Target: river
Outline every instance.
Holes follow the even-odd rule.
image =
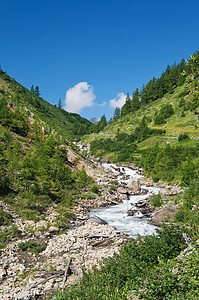
[[[154,194],[158,194],[161,188],[154,187],[150,187],[142,185],[141,188],[147,190],[147,194],[141,195],[132,195],[129,200],[123,200],[120,204],[103,208],[92,209],[90,212],[90,215],[94,215],[104,220],[110,225],[115,226],[116,230],[125,232],[131,237],[136,237],[138,234],[142,236],[154,234],[156,227],[148,223],[148,219],[141,214],[138,209],[137,213],[133,216],[127,216],[127,212],[132,206],[134,204],[149,197],[150,195]],[[139,172],[126,167],[120,167],[120,168],[124,175],[129,175],[135,178],[143,177],[137,173]],[[105,169],[109,169],[110,171],[115,173],[115,167],[119,168],[119,167],[113,164],[105,164],[104,162],[103,166]],[[118,176],[117,181],[129,182],[127,181],[121,179],[121,176]]]

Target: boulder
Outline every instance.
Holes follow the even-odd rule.
[[[127,185],[128,189],[132,191],[130,192],[136,193],[141,191],[141,187],[139,181],[139,179],[132,177],[131,177]]]
[[[90,219],[88,219],[87,223],[92,224],[107,224],[107,222],[96,216],[91,217]]]
[[[171,205],[171,206],[163,208],[157,211],[155,211],[151,217],[151,222],[155,225],[162,225],[160,224],[166,220],[170,220],[174,219],[174,214],[176,213],[177,207],[176,205]]]
[[[140,212],[144,215],[148,215],[151,214],[154,210],[153,206],[152,208],[148,208],[146,207],[141,209],[140,208]]]
[[[59,232],[61,230],[59,228],[54,226],[50,226],[48,230],[51,234],[52,233]]]
[[[146,200],[141,200],[134,205],[138,208],[145,208],[148,204],[148,200],[144,199]]]

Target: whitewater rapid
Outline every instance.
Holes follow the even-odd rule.
[[[135,237],[138,235],[144,236],[147,235],[152,235],[155,231],[156,227],[152,225],[147,222],[148,219],[142,215],[139,211],[133,216],[128,216],[127,211],[133,206],[130,204],[134,204],[149,197],[150,195],[154,194],[158,194],[161,188],[154,187],[150,187],[142,185],[141,188],[147,190],[147,194],[141,195],[132,195],[129,200],[123,200],[120,204],[103,208],[92,209],[90,212],[90,215],[94,215],[104,220],[110,225],[114,226],[118,231],[122,231],[126,233],[131,237]],[[139,178],[143,176],[139,175],[137,170],[133,170],[129,168],[125,167],[118,167],[113,164],[103,164],[103,167],[110,170],[110,171],[116,173],[115,168],[119,168],[123,173],[122,177],[118,176],[117,180],[120,182],[127,182],[121,179],[124,175],[129,175],[132,177]]]

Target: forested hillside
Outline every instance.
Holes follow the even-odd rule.
[[[189,185],[192,180],[198,178],[198,158],[199,160],[198,145],[199,132],[198,125],[198,110],[199,102],[198,98],[199,52],[197,51],[186,64],[184,60],[179,64],[168,67],[163,73],[160,78],[151,80],[141,91],[136,90],[131,98],[127,95],[126,102],[120,112],[117,108],[114,117],[100,134],[93,134],[83,138],[83,142],[90,142],[91,146],[91,154],[97,157],[104,157],[116,162],[133,162],[145,169],[147,174],[152,177],[154,181],[162,180],[174,183],[175,182],[184,185]]]
[[[4,201],[11,206],[14,212],[18,214],[21,218],[37,221],[44,219],[44,212],[51,204],[56,204],[61,213],[58,226],[67,227],[68,218],[72,213],[70,208],[73,203],[73,196],[80,188],[84,187],[93,182],[87,175],[84,169],[79,171],[72,171],[67,155],[67,146],[63,137],[54,132],[44,132],[40,123],[35,121],[31,126],[27,116],[18,110],[12,111],[3,96],[0,101],[0,199]],[[1,211],[1,225],[11,222],[10,216]],[[12,237],[7,234],[2,233],[0,247]]]
[[[76,114],[70,114],[49,104],[33,92],[29,91],[16,82],[1,70],[0,73],[0,168],[0,200],[10,205],[14,213],[25,220],[33,220],[37,222],[45,219],[45,213],[51,205],[56,205],[58,211],[60,211],[57,221],[57,227],[64,228],[68,226],[68,221],[73,215],[71,208],[74,202],[74,195],[82,188],[94,183],[92,179],[88,177],[84,169],[78,171],[68,160],[68,145],[74,146],[70,140],[73,137],[79,137],[83,131],[78,129],[84,128],[85,131],[90,128],[91,123],[85,119]],[[8,230],[0,231],[0,247],[4,246],[14,237],[20,234],[15,226],[11,226]],[[0,216],[0,225],[12,225],[12,216],[1,209]]]
[[[61,107],[61,103],[58,103],[57,107],[52,105],[46,101],[41,98],[38,86],[34,87],[32,86],[30,91],[17,82],[12,78],[6,74],[3,70],[0,70],[0,96],[8,102],[10,102],[14,109],[18,109],[22,114],[26,114],[29,118],[29,122],[33,122],[34,120],[38,120],[42,121],[52,129],[66,138],[71,139],[78,138],[84,134],[90,132],[90,128],[95,126],[89,121],[77,114],[73,113],[68,113]]]

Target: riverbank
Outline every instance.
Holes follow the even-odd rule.
[[[127,196],[120,194],[115,191],[111,192],[107,183],[115,178],[99,166],[93,170],[89,165],[89,175],[97,178],[100,173],[100,195],[94,194],[91,199],[87,199],[81,196],[77,198],[76,204],[74,210],[75,217],[70,220],[69,225],[70,229],[65,233],[61,233],[60,229],[54,226],[53,222],[59,214],[53,205],[45,214],[45,219],[35,223],[34,221],[28,220],[23,220],[17,215],[12,212],[12,208],[7,204],[2,202],[1,207],[12,215],[14,224],[22,233],[21,237],[13,241],[0,251],[0,259],[1,263],[0,272],[0,299],[25,299],[42,298],[46,295],[62,289],[68,285],[74,284],[82,274],[81,268],[91,269],[94,266],[98,266],[103,257],[107,257],[112,256],[114,252],[119,252],[121,246],[126,240],[125,235],[116,231],[113,227],[106,224],[100,224],[101,222],[88,216],[89,210],[94,207],[102,207],[118,203]],[[23,251],[22,245],[30,245],[36,242],[44,246],[45,250],[37,254],[30,251]],[[71,257],[72,261],[66,283],[63,284],[63,279],[66,266]]]
[[[128,188],[127,184],[131,176],[125,173],[125,167],[119,164],[114,167],[114,174],[99,164],[94,168],[87,166],[87,173],[95,179],[99,187],[99,193],[94,195],[90,198],[80,195],[77,199],[74,209],[75,218],[71,219],[69,224],[70,228],[66,233],[61,233],[59,229],[53,225],[53,220],[57,217],[57,213],[52,206],[46,214],[46,219],[36,223],[32,221],[23,221],[17,216],[13,216],[15,224],[22,232],[22,237],[11,243],[5,248],[1,250],[1,259],[0,280],[1,284],[0,299],[24,299],[43,298],[44,296],[63,289],[69,285],[76,283],[82,275],[82,268],[91,269],[95,266],[99,267],[102,257],[106,258],[112,256],[114,252],[119,253],[122,244],[126,242],[127,237],[124,233],[105,223],[99,219],[89,216],[88,213],[95,208],[101,209],[109,207],[113,207],[128,200],[133,193],[141,196],[146,195],[145,191],[138,186],[136,191]],[[37,241],[45,246],[45,250],[37,254],[29,252],[23,252],[20,246],[23,243],[29,243],[33,241]],[[63,280],[68,262],[70,262],[70,267],[67,274],[67,280],[63,284]],[[142,170],[138,170],[134,165],[128,167],[142,175]],[[9,204],[5,207],[9,210]],[[118,183],[118,175],[120,179]]]

